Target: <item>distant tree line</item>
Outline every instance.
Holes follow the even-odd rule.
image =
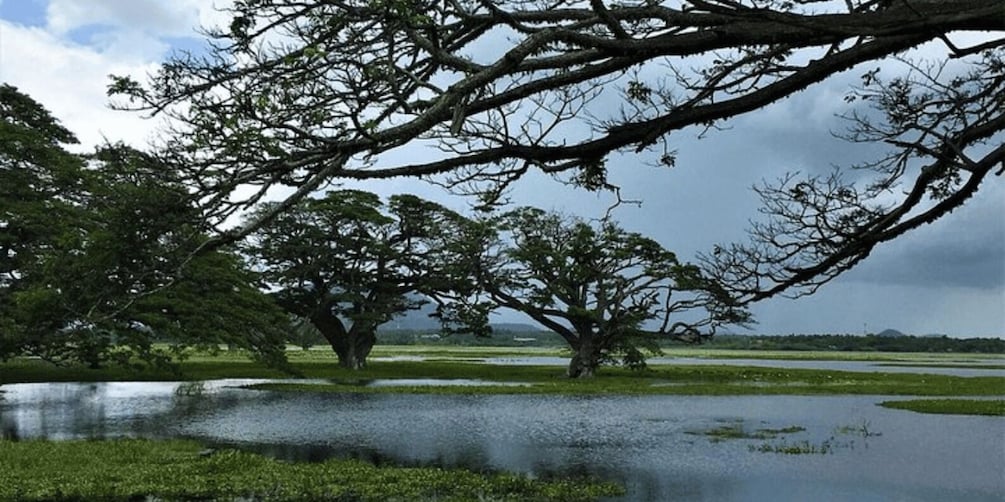
[[[1005,339],[993,338],[953,338],[946,336],[910,336],[890,337],[874,335],[829,334],[811,335],[739,335],[719,334],[702,342],[701,348],[727,350],[731,349],[775,351],[901,352],[1005,354]],[[546,331],[497,331],[490,337],[478,337],[468,334],[441,336],[430,330],[387,330],[378,333],[379,342],[384,344],[407,345],[418,344],[431,345],[516,347],[561,347],[567,345],[558,334]],[[669,344],[662,344],[665,349]]]
[[[733,335],[719,335],[709,342],[709,348],[765,350],[778,350],[851,351],[911,352],[1005,353],[1005,339],[995,338],[951,338],[947,336],[894,336],[834,334],[823,334],[821,335],[753,336]]]

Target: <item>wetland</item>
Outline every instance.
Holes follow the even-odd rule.
[[[323,466],[341,462],[395,469],[462,469],[456,477],[481,476],[475,486],[492,486],[492,476],[515,476],[522,498],[545,500],[890,500],[999,500],[1005,489],[1004,419],[1000,416],[921,413],[894,408],[924,396],[950,402],[967,395],[962,406],[1000,407],[1005,378],[991,375],[978,377],[718,364],[658,364],[642,374],[607,367],[594,379],[574,382],[561,377],[561,368],[449,361],[450,354],[437,354],[434,360],[375,361],[361,373],[348,373],[322,364],[320,354],[290,355],[306,379],[263,373],[234,356],[196,357],[181,365],[176,381],[130,381],[127,374],[66,370],[64,382],[9,382],[18,377],[31,381],[34,362],[3,366],[0,405],[0,429],[9,444],[51,441],[97,440],[114,445],[126,438],[170,445],[179,440],[192,448],[279,460],[282,466]],[[436,490],[397,495],[404,500],[450,499]],[[506,500],[505,489],[479,495],[490,500]],[[561,496],[553,486],[589,488]],[[370,479],[399,479],[387,473],[370,473]]]

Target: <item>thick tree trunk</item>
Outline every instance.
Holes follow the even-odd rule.
[[[330,345],[337,356],[341,367],[357,370],[366,367],[366,360],[376,341],[375,333],[373,329],[355,325],[347,330],[341,320],[333,316],[320,314],[311,317],[311,321]]]
[[[567,374],[569,378],[590,378],[594,376],[599,363],[599,358],[600,354],[590,339],[579,343],[578,347],[574,347],[575,352],[570,362]]]
[[[342,367],[357,370],[366,367],[366,359],[375,344],[376,338],[372,330],[364,330],[350,329],[342,339],[342,343],[331,345],[339,357],[339,365]]]

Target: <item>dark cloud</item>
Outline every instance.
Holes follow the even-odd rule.
[[[988,186],[961,208],[931,225],[921,228],[881,247],[868,259],[847,275],[850,280],[882,284],[889,283],[929,288],[950,287],[969,287],[995,291],[1005,290],[1005,188],[1000,179],[991,179]]]

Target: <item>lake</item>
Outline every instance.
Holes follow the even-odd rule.
[[[929,415],[876,407],[882,396],[774,397],[435,395],[381,394],[301,394],[253,391],[233,387],[263,380],[220,380],[202,384],[151,382],[13,384],[0,386],[0,433],[7,437],[36,438],[180,437],[253,450],[282,458],[313,461],[333,457],[358,457],[373,461],[520,472],[539,477],[588,475],[619,481],[629,489],[625,500],[845,500],[1000,501],[1005,493],[1005,418]],[[741,429],[750,433],[791,427],[805,430],[756,438],[720,440],[704,433],[718,429]],[[818,453],[789,454],[775,452],[789,447]]]

